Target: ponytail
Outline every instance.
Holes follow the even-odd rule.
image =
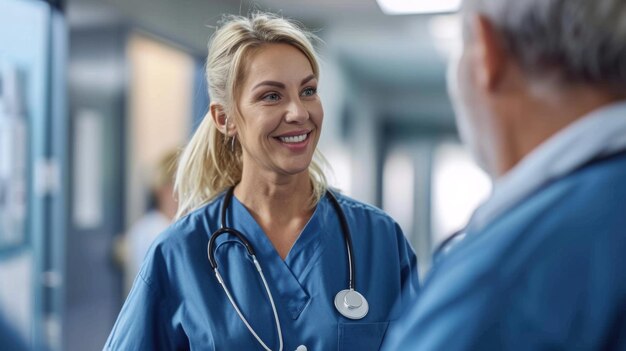
[[[229,144],[225,136],[214,126],[210,113],[207,113],[181,155],[178,168],[176,173],[175,190],[179,203],[178,211],[176,217],[180,218],[195,209],[207,203],[224,190],[237,184],[241,179],[242,170],[241,149],[237,143]],[[230,145],[235,145],[231,150]]]

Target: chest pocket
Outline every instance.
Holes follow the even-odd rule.
[[[355,323],[339,323],[338,328],[338,351],[378,351],[380,347],[389,322],[363,323],[353,322]]]

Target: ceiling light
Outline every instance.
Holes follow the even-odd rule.
[[[421,14],[442,13],[458,11],[462,0],[377,0],[378,5],[384,13],[390,15],[413,14]]]

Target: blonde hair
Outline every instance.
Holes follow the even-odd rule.
[[[319,79],[319,67],[312,41],[317,38],[292,21],[267,13],[254,13],[249,18],[240,16],[226,16],[224,25],[216,31],[210,41],[206,69],[211,101],[224,107],[227,118],[240,116],[235,101],[239,94],[238,87],[242,84],[245,74],[244,70],[246,61],[254,50],[266,44],[281,43],[290,45],[300,50],[309,60],[315,77]],[[240,182],[242,174],[242,148],[237,142],[232,146],[226,136],[218,130],[208,111],[181,155],[176,175],[175,190],[179,203],[177,219],[209,202],[226,189]],[[310,205],[314,206],[326,192],[327,182],[321,166],[327,164],[320,152],[316,149],[314,158],[309,167],[309,175],[313,189]]]

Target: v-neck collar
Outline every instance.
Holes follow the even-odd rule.
[[[227,211],[226,218],[227,225],[232,227],[243,233],[256,251],[256,255],[263,270],[272,282],[269,286],[276,291],[287,307],[289,313],[293,319],[297,319],[310,300],[310,296],[301,283],[319,258],[323,250],[322,229],[320,217],[326,212],[327,201],[325,197],[318,203],[313,214],[294,243],[285,260],[282,259],[265,233],[248,210],[234,195],[231,204]],[[225,237],[220,237],[216,243],[219,247],[221,241],[230,240]]]
[[[316,246],[314,241],[319,242],[320,223],[319,219],[320,205],[315,208],[314,212],[298,236],[292,247],[288,253],[284,261],[293,271],[295,267],[291,266],[295,263],[297,265],[298,258],[304,254],[302,251],[307,251],[308,246]],[[250,232],[250,235],[258,236],[258,240],[262,242],[263,247],[267,248],[267,254],[274,254],[280,258],[280,256],[266,234],[243,203],[242,203],[233,194],[232,207],[236,212],[241,212],[242,216],[242,224],[247,225],[246,230]],[[292,272],[297,275],[302,272]]]

